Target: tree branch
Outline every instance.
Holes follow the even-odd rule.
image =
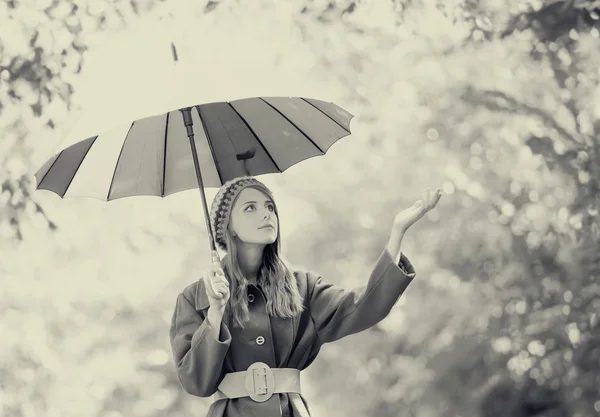
[[[543,110],[521,102],[503,92],[494,90],[485,90],[477,91],[472,86],[468,86],[466,90],[461,97],[465,102],[475,105],[481,105],[493,111],[498,111],[514,113],[515,112],[522,114],[528,114],[539,118],[572,144],[578,145],[576,149],[581,149],[582,142],[579,141],[563,127],[558,124],[550,114]]]

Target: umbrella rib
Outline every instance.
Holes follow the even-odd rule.
[[[114,169],[110,185],[108,191],[106,199],[107,201],[111,201],[109,199],[112,189],[114,181],[116,175],[116,171],[122,156],[123,150],[127,141],[127,138],[132,128],[135,123],[135,120],[131,125],[123,141],[123,144],[120,151],[119,156],[115,165],[115,169]]]
[[[40,181],[39,180],[38,187],[39,187],[45,179],[48,174],[52,169],[64,151],[64,150],[65,149],[61,150],[56,158],[52,163],[52,164],[46,172]]]
[[[302,97],[299,98],[301,99],[316,109],[322,113],[331,120],[337,124],[343,129],[350,134],[351,132],[334,119],[332,118],[323,111],[314,105],[304,98]]]
[[[279,172],[283,172],[279,167],[264,145],[254,131],[250,126],[249,124],[235,108],[230,104],[232,103],[227,102],[227,103],[232,109],[240,118],[261,146],[265,152],[266,154],[273,163],[278,170]]]
[[[166,180],[166,174],[167,152],[167,147],[168,129],[170,114],[170,112],[167,112],[166,116],[165,127],[164,137],[163,160],[163,166],[162,185],[161,196],[163,197],[165,196]]]
[[[213,162],[215,166],[215,169],[221,185],[224,185],[222,178],[217,159],[216,159],[209,134],[207,130],[206,125],[202,116],[199,106],[196,106],[196,110],[198,114],[206,139]]]
[[[90,151],[90,150],[97,140],[98,136],[97,134],[88,148],[85,154],[81,159],[67,186],[63,195],[61,198],[65,195],[76,175],[86,157]]]
[[[325,155],[325,151],[316,143],[301,129],[292,121],[274,106],[269,103],[261,97],[258,98],[261,100],[269,106],[279,114],[287,121],[293,126],[301,133],[320,151]]]

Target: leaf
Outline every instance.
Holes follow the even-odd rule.
[[[204,13],[209,13],[216,9],[216,7],[221,3],[211,0],[209,0],[205,6],[204,9]]]
[[[534,155],[547,155],[553,152],[553,141],[548,137],[542,137],[532,136],[526,140],[526,144],[531,150]]]

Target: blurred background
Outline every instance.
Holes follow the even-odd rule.
[[[193,189],[167,198],[137,197],[109,202],[72,198],[63,200],[45,191],[34,192],[34,173],[74,128],[91,126],[91,115],[119,119],[115,105],[142,94],[157,95],[150,71],[172,63],[169,42],[176,41],[182,62],[194,63],[199,78],[217,79],[215,89],[233,99],[245,96],[231,80],[249,65],[258,85],[293,86],[297,94],[335,102],[353,113],[352,135],[336,143],[325,156],[306,161],[281,174],[261,177],[273,190],[280,210],[284,255],[290,262],[320,273],[328,282],[348,288],[362,285],[386,243],[394,213],[412,203],[426,187],[442,187],[445,195],[437,207],[410,230],[402,245],[419,274],[387,319],[370,330],[324,347],[317,361],[303,374],[303,388],[316,416],[515,417],[586,417],[600,414],[600,194],[600,1],[433,0],[239,1],[144,0],[4,0],[0,8],[0,415],[8,417],[119,417],[204,416],[211,401],[187,395],[177,382],[167,332],[178,292],[196,280],[210,259],[199,192]],[[209,204],[217,190],[207,190]]]

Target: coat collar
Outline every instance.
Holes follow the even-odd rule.
[[[210,305],[208,297],[206,293],[204,281],[202,279],[197,282],[195,298],[195,306],[197,311],[207,309]]]

